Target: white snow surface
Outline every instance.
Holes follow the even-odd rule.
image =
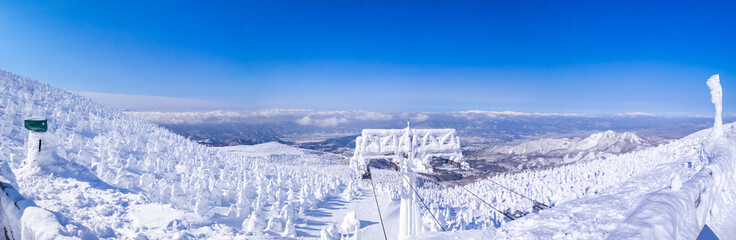
[[[276,143],[220,148],[206,148],[157,126],[95,103],[86,98],[6,72],[0,72],[0,170],[5,180],[14,184],[20,194],[38,207],[26,213],[57,227],[57,234],[85,239],[110,238],[186,239],[195,238],[224,239],[267,238],[383,239],[383,233],[370,182],[356,179],[346,159],[336,155],[300,149]],[[735,183],[734,174],[725,172],[734,161],[732,146],[736,145],[736,125],[724,124],[722,140],[713,144],[710,128],[662,145],[604,158],[599,158],[552,168],[497,175],[464,186],[496,208],[522,211],[529,214],[511,222],[454,183],[441,185],[420,177],[418,192],[446,231],[442,231],[426,209],[420,207],[423,218],[423,232],[416,238],[425,239],[592,239],[615,238],[618,230],[645,228],[647,223],[635,220],[652,200],[660,197],[673,202],[682,202],[684,210],[674,212],[684,220],[658,222],[660,229],[668,224],[700,225],[707,223],[723,239],[735,239],[734,203],[732,194],[719,191],[731,189]],[[400,175],[393,170],[372,170],[378,203],[388,238],[395,239],[398,231]],[[24,147],[30,135],[22,126],[23,119],[40,115],[49,119],[49,132],[41,137],[50,142],[35,156]],[[703,191],[702,186],[722,186],[709,188],[701,199],[702,208],[712,206],[708,217],[699,217],[694,193]],[[500,187],[496,182],[552,207],[541,211],[532,210],[532,202]],[[11,224],[32,227],[37,220],[11,220]],[[708,180],[707,170],[724,172]],[[682,180],[682,186],[677,188],[676,177]],[[695,229],[682,236],[691,236]],[[655,232],[655,238],[665,236]]]
[[[302,161],[317,162],[306,155],[288,155],[300,151],[288,148],[279,155],[267,144],[249,154],[234,154],[202,146],[162,128],[95,103],[87,98],[3,71],[0,75],[0,161],[7,163],[17,181],[18,191],[25,197],[58,216],[62,234],[86,239],[147,237],[157,239],[196,238],[242,238],[255,235],[281,236],[284,232],[271,232],[261,228],[253,232],[241,231],[242,222],[253,214],[258,220],[284,223],[297,221],[296,214],[285,214],[303,209],[310,210],[329,198],[341,196],[348,174],[339,174],[300,167]],[[23,119],[40,116],[49,119],[49,131],[45,133],[43,150],[36,156],[29,156],[24,147],[30,133],[23,128]],[[27,157],[36,164],[22,164]],[[274,164],[272,159],[279,159],[281,164]],[[327,157],[316,155],[321,161]]]

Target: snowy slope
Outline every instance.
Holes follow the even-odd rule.
[[[633,132],[629,132],[617,133],[613,131],[606,131],[604,132],[596,133],[582,139],[577,138],[571,139],[566,138],[556,139],[543,139],[522,143],[517,145],[501,146],[491,148],[486,152],[495,153],[499,153],[535,155],[553,155],[558,152],[565,153],[574,153],[582,151],[596,151],[617,154],[634,151],[649,147],[656,146],[667,140],[651,137],[642,137]]]
[[[475,165],[482,170],[483,165],[501,166],[511,171],[520,171],[544,167],[549,167],[581,161],[610,158],[620,154],[636,151],[660,145],[670,140],[657,137],[641,136],[633,132],[627,132],[619,133],[611,131],[595,133],[585,138],[547,138],[525,142],[514,145],[497,146],[481,150],[468,152],[468,157],[482,161]]]
[[[500,239],[694,239],[704,224],[708,224],[721,239],[736,239],[734,215],[736,208],[733,194],[736,183],[733,172],[736,159],[736,124],[723,125],[723,134],[719,133],[720,126],[717,121],[716,130],[706,129],[663,145],[616,156],[609,159],[600,159],[549,169],[502,175],[470,184],[467,187],[498,208],[508,208],[526,211],[529,215],[513,221],[500,217],[488,207],[478,203],[461,188],[451,187],[438,190],[425,190],[429,203],[437,208],[433,210],[441,216],[447,212],[455,214],[450,219],[457,222],[464,220],[475,224],[464,224],[468,228],[487,231],[468,231],[469,236],[479,238],[490,236]],[[540,212],[531,211],[532,202],[507,191],[494,182],[499,183],[525,195],[554,207]],[[427,233],[426,239],[454,239],[455,235],[442,233]],[[720,116],[720,97],[716,104],[718,120]],[[487,223],[496,223],[497,229],[485,227]],[[714,139],[713,135],[725,137]]]
[[[142,238],[159,239],[196,238],[229,239],[280,237],[338,239],[343,236],[382,239],[383,233],[369,181],[355,181],[346,159],[335,155],[291,147],[278,143],[220,148],[207,148],[159,127],[95,103],[84,97],[5,72],[0,73],[0,159],[12,172],[0,171],[5,179],[16,179],[18,192],[41,208],[50,210],[61,225],[59,234],[87,239],[106,238]],[[686,184],[712,161],[706,144],[711,130],[704,130],[681,139],[658,145],[633,134],[604,132],[585,139],[561,141],[542,140],[534,144],[518,147],[498,148],[498,152],[528,154],[578,151],[590,153],[591,149],[609,154],[552,168],[531,170],[499,175],[469,183],[465,187],[496,208],[522,211],[529,215],[510,222],[452,181],[440,184],[421,178],[417,190],[447,232],[443,232],[427,211],[421,207],[424,233],[419,238],[442,239],[498,238],[505,239],[597,239],[609,237],[652,196],[673,187],[679,178]],[[402,178],[396,171],[376,169],[373,173],[377,199],[388,237],[394,240],[399,212],[398,202]],[[23,118],[43,116],[49,119],[49,134],[43,136],[45,144],[39,155],[25,149],[29,134],[22,126]],[[735,209],[731,202],[722,201],[717,207],[727,213],[711,218],[717,232],[729,228],[727,215]],[[500,186],[496,182],[553,207],[539,212],[531,209],[532,202]],[[729,124],[723,126],[726,145],[736,145],[736,126]]]
[[[479,238],[488,237],[503,239],[602,239],[611,236],[624,221],[631,214],[654,193],[670,189],[674,178],[686,181],[691,178],[710,162],[707,145],[710,128],[681,139],[655,147],[620,155],[607,159],[598,159],[549,169],[526,171],[518,173],[500,175],[466,185],[468,189],[498,209],[519,210],[529,214],[512,222],[455,184],[445,186],[429,185],[419,191],[434,214],[440,218],[445,227],[455,231],[466,231],[463,236]],[[538,212],[532,209],[533,202],[511,192],[495,183],[506,186],[524,195],[554,207]],[[726,139],[731,146],[736,145],[736,124],[724,125]],[[455,239],[457,235],[442,233],[426,233],[423,238],[442,239]],[[730,211],[736,204],[726,201],[723,211]],[[427,221],[424,228],[431,229],[436,228],[434,221]],[[723,226],[724,220],[708,224]],[[676,212],[674,216],[685,217]],[[730,161],[735,161],[731,155]]]
[[[243,156],[204,147],[159,127],[98,104],[78,95],[5,72],[0,72],[0,161],[8,162],[17,179],[18,191],[41,207],[52,211],[58,216],[65,234],[89,239],[100,238],[130,238],[140,236],[159,238],[195,237],[200,238],[228,238],[245,235],[258,235],[295,236],[293,225],[299,217],[291,213],[310,208],[331,196],[341,194],[346,185],[342,175],[327,174],[297,167],[275,166],[265,155]],[[27,156],[24,146],[29,132],[23,128],[22,120],[34,116],[42,116],[49,119],[49,134],[57,144],[44,144],[45,162],[51,162],[53,166],[21,164]],[[249,229],[242,229],[250,223],[246,219],[252,220]],[[69,166],[69,171],[59,170]]]

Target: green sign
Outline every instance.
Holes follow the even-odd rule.
[[[31,131],[38,132],[46,132],[47,130],[47,120],[25,120],[24,123],[25,128]]]

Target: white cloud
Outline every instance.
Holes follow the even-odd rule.
[[[304,125],[311,125],[313,121],[312,120],[310,117],[306,116],[302,118],[295,121],[297,124]]]
[[[477,114],[486,115],[490,117],[503,116],[556,116],[577,117],[586,116],[585,114],[571,113],[528,113],[524,112],[506,111],[492,111],[472,110],[467,111],[462,111],[457,113],[462,114]]]
[[[322,127],[333,127],[343,123],[347,123],[348,119],[343,117],[341,118],[334,117],[323,119],[313,119],[308,116],[304,116],[304,117],[299,119],[295,121],[297,124],[304,125],[312,125]]]
[[[253,115],[258,116],[265,117],[284,116],[301,114],[305,114],[311,112],[312,112],[312,110],[306,109],[281,109],[277,108],[275,109],[269,109],[257,111],[252,113]]]
[[[656,116],[653,114],[641,112],[630,112],[632,113],[628,113],[616,114],[616,116]]]
[[[429,115],[422,113],[415,115],[412,119],[412,121],[417,122],[423,122],[429,119]]]
[[[354,117],[355,119],[368,121],[366,120],[391,120],[393,117],[390,115],[376,112],[362,111],[358,111]]]

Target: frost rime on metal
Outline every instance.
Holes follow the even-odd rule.
[[[401,203],[399,222],[399,239],[414,237],[421,228],[421,218],[418,213],[418,200],[412,191],[416,186],[416,172],[431,172],[431,161],[436,158],[448,160],[459,163],[461,167],[467,168],[468,164],[462,160],[462,152],[459,139],[454,129],[413,129],[408,125],[405,129],[364,129],[361,136],[357,137],[355,153],[350,162],[351,167],[360,174],[367,169],[368,163],[371,159],[385,159],[397,165],[402,175],[408,179],[402,184]]]

